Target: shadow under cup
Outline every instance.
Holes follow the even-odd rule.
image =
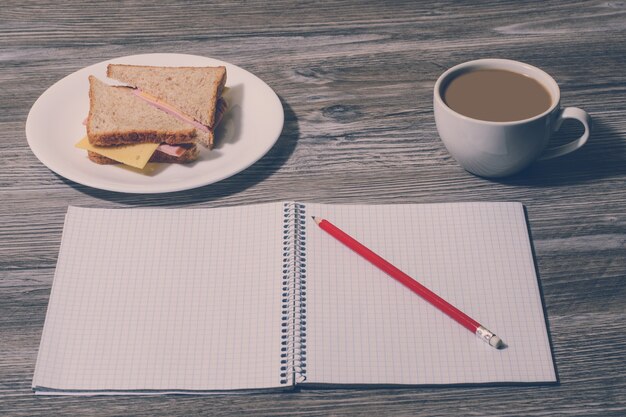
[[[583,110],[572,108],[565,109],[567,115],[560,107],[560,89],[552,77],[540,69],[521,62],[502,59],[481,59],[460,64],[449,69],[440,76],[435,85],[433,102],[436,125],[439,135],[447,149],[457,162],[466,170],[477,175],[487,177],[501,177],[514,174],[522,170],[538,159],[547,159],[565,154],[577,149],[585,143],[589,134],[589,117]],[[509,71],[528,76],[539,82],[551,95],[551,106],[541,113],[526,119],[507,122],[497,122],[474,119],[461,114],[451,109],[443,99],[444,92],[450,81],[464,73],[484,69]],[[576,118],[585,125],[585,134],[573,142],[544,152],[551,136],[558,129],[565,118]],[[580,116],[578,112],[584,113],[587,118]]]

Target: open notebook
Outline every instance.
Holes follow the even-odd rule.
[[[554,382],[556,378],[523,207],[520,203],[473,203],[410,205],[331,205],[282,203],[210,209],[97,209],[69,207],[33,381],[33,390],[43,394],[202,392],[292,388],[298,385],[411,385]],[[310,215],[323,216],[503,338],[509,347],[501,351],[493,348],[341,244],[316,226]]]

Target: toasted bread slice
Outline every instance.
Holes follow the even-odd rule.
[[[87,133],[90,144],[98,146],[110,146],[126,144],[147,143],[156,143],[179,144],[196,142],[196,129],[134,96],[129,88],[111,86],[90,75],[89,79],[90,85],[90,108],[87,123]]]
[[[226,83],[226,67],[166,67],[140,66],[116,64],[109,64],[107,68],[107,76],[139,89],[173,106],[183,113],[193,118],[197,121],[211,128],[215,127],[215,118],[217,102]]]
[[[198,157],[199,151],[196,145],[188,145],[186,150],[181,156],[175,156],[156,150],[148,162],[169,163],[189,163],[195,161]],[[91,161],[100,164],[119,164],[119,162],[91,151],[88,151],[88,156]]]

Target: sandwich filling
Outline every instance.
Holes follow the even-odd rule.
[[[133,94],[150,104],[175,117],[182,121],[190,124],[201,131],[208,132],[214,129],[197,121],[181,112],[167,103],[153,96],[138,89],[133,89]],[[178,157],[185,153],[186,147],[178,145],[161,144],[156,150],[172,156]],[[217,127],[221,121],[228,107],[227,103],[221,96],[217,102],[214,127]]]
[[[179,145],[175,145],[161,144],[156,148],[156,151],[162,152],[169,155],[173,156],[178,157],[185,153],[186,149],[187,148]]]
[[[217,102],[214,126],[205,125],[179,111],[179,110],[165,102],[135,87],[132,92],[136,96],[150,104],[171,115],[184,122],[186,122],[192,125],[199,130],[206,132],[210,132],[214,127],[218,125],[227,109],[227,102],[220,96]]]
[[[221,97],[219,97],[217,102],[214,127],[209,126],[201,123],[191,117],[186,115],[167,103],[137,88],[133,88],[132,91],[134,95],[157,108],[173,116],[182,121],[190,124],[195,127],[195,128],[204,132],[209,132],[220,123],[228,107],[227,102]],[[156,150],[172,156],[178,157],[185,153],[186,148],[182,146],[171,145],[165,144],[161,144]]]

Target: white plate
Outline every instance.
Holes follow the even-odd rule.
[[[284,117],[283,107],[275,92],[259,78],[247,71],[229,63],[205,57],[181,54],[147,54],[123,57],[99,63],[82,69],[60,80],[43,93],[30,109],[26,124],[26,134],[29,146],[40,161],[57,174],[76,182],[95,188],[126,193],[162,193],[190,189],[220,181],[245,169],[257,161],[270,150],[279,137],[283,127]],[[200,157],[196,162],[189,164],[151,164],[151,173],[143,173],[118,165],[98,165],[88,159],[85,151],[74,146],[86,133],[83,122],[89,111],[88,84],[88,75],[94,75],[104,81],[113,82],[106,78],[106,68],[108,63],[117,63],[164,66],[225,66],[227,70],[227,85],[229,89],[225,96],[229,104],[229,109],[216,132],[216,148],[209,151],[200,146]]]

